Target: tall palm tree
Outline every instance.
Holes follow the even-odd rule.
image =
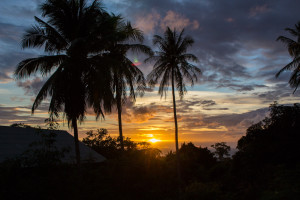
[[[100,47],[96,48],[92,48],[95,40],[100,37],[99,29],[99,25],[103,17],[108,15],[96,0],[89,5],[87,0],[48,0],[41,6],[42,16],[48,20],[44,22],[41,18],[35,17],[37,24],[28,29],[23,37],[22,44],[22,48],[44,48],[45,55],[24,60],[19,63],[15,71],[15,75],[17,79],[27,78],[34,74],[40,74],[44,76],[50,76],[39,92],[32,106],[32,114],[35,110],[49,95],[51,98],[49,108],[50,117],[58,117],[62,111],[69,124],[74,130],[74,135],[76,158],[77,164],[80,165],[80,157],[77,121],[83,122],[88,104],[86,100],[88,93],[86,87],[86,75],[93,65],[91,58],[98,52],[102,50]],[[104,113],[98,107],[97,114]]]
[[[131,62],[127,55],[128,51],[133,51],[135,53],[144,53],[148,55],[152,55],[152,52],[150,48],[140,43],[143,41],[143,36],[141,31],[135,28],[133,28],[129,22],[124,22],[120,16],[116,16],[117,18],[114,25],[110,31],[110,33],[107,38],[107,48],[108,52],[102,55],[102,59],[103,58],[102,62],[106,64],[109,68],[111,73],[111,83],[112,89],[114,96],[114,102],[117,108],[118,115],[119,133],[120,142],[121,150],[124,150],[123,136],[122,125],[122,106],[128,98],[133,101],[135,101],[137,95],[143,95],[144,89],[146,85],[144,76],[141,70]],[[132,43],[137,41],[139,43]],[[127,94],[129,90],[129,95]]]
[[[277,78],[283,71],[292,70],[293,70],[293,72],[290,78],[289,83],[292,88],[295,88],[294,92],[296,91],[300,83],[300,21],[296,24],[295,24],[295,29],[289,28],[284,29],[292,35],[292,36],[296,37],[297,41],[290,38],[283,36],[279,36],[276,41],[280,41],[286,44],[289,53],[293,60],[280,70],[276,75]]]
[[[174,28],[174,32],[168,27],[163,36],[155,35],[153,40],[153,44],[157,46],[159,50],[154,56],[150,56],[146,61],[155,61],[153,69],[150,73],[147,78],[152,88],[160,79],[160,83],[158,92],[161,96],[166,95],[170,83],[172,88],[173,110],[174,114],[175,130],[175,142],[177,162],[178,169],[179,171],[178,144],[178,127],[176,110],[175,89],[175,84],[181,100],[186,92],[185,80],[189,81],[192,87],[195,81],[197,81],[197,76],[201,74],[201,70],[192,64],[187,61],[199,62],[197,58],[194,54],[187,53],[188,47],[191,47],[194,42],[192,38],[187,36],[183,37],[184,29],[178,34]]]

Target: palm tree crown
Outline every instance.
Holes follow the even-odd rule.
[[[21,61],[18,65],[15,71],[16,78],[26,78],[39,72],[44,76],[50,76],[39,92],[34,102],[32,109],[32,114],[39,104],[49,96],[51,97],[49,108],[50,117],[58,117],[60,112],[64,113],[69,125],[74,128],[74,135],[77,163],[80,164],[80,157],[78,140],[77,119],[80,123],[84,118],[88,104],[86,100],[88,95],[86,87],[86,76],[91,68],[94,66],[93,59],[93,55],[100,51],[104,48],[98,45],[94,45],[95,41],[101,40],[101,35],[99,31],[99,26],[107,14],[96,0],[87,6],[87,0],[48,0],[41,6],[42,16],[46,18],[47,22],[35,16],[37,24],[28,29],[23,37],[22,46],[24,48],[44,47],[44,52],[48,54],[35,58],[31,58]],[[96,112],[102,113],[101,109]]]
[[[141,44],[143,40],[143,36],[141,32],[137,29],[132,27],[129,22],[124,22],[120,17],[110,31],[112,33],[109,35],[107,53],[103,54],[103,59],[109,68],[111,75],[111,83],[112,89],[114,96],[114,102],[117,108],[118,113],[119,131],[121,149],[124,149],[122,129],[122,121],[121,117],[122,111],[122,105],[128,97],[134,102],[137,94],[142,95],[146,86],[145,79],[143,74],[141,70],[130,61],[127,57],[128,51],[132,51],[136,53],[144,53],[148,55],[152,55],[152,52],[150,48],[146,46]],[[127,95],[127,90],[129,90],[129,95]],[[140,43],[138,43],[132,43],[136,41]]]
[[[159,50],[154,56],[150,56],[146,61],[154,60],[155,62],[153,69],[147,77],[152,88],[160,79],[160,83],[158,92],[161,96],[166,95],[170,83],[171,83],[173,104],[174,119],[175,125],[175,142],[177,163],[178,177],[180,183],[180,169],[179,165],[178,144],[178,129],[176,109],[175,90],[175,83],[181,99],[183,97],[187,90],[186,91],[185,80],[189,81],[192,87],[197,78],[197,75],[200,75],[201,71],[197,67],[187,61],[199,62],[198,61],[197,57],[187,52],[188,47],[191,47],[194,42],[192,38],[187,36],[183,37],[184,29],[178,34],[175,29],[173,32],[168,26],[163,37],[156,35],[154,36],[153,43],[154,45],[158,46]]]
[[[185,80],[189,81],[192,87],[197,79],[197,75],[201,75],[201,70],[192,64],[187,61],[199,62],[196,56],[187,52],[187,49],[192,46],[194,42],[192,38],[187,36],[183,37],[184,29],[178,34],[175,29],[173,32],[168,26],[164,34],[164,38],[158,35],[154,35],[153,44],[159,47],[159,51],[155,55],[148,58],[146,62],[154,60],[155,62],[153,71],[149,74],[147,78],[151,86],[153,86],[161,79],[158,92],[161,96],[166,95],[169,85],[173,80],[176,84],[176,87],[179,93],[180,98],[182,98],[186,92]]]
[[[280,41],[286,44],[289,53],[293,60],[280,70],[276,75],[277,78],[283,71],[289,70],[293,70],[293,71],[290,78],[289,83],[292,88],[295,88],[294,92],[296,91],[300,83],[300,21],[296,24],[294,29],[290,28],[286,28],[285,30],[289,32],[292,36],[297,37],[296,41],[287,37],[283,36],[279,36],[276,41]]]

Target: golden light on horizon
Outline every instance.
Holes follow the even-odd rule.
[[[162,141],[154,138],[153,138],[149,140],[151,143],[155,143],[160,141]]]

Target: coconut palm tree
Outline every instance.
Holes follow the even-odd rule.
[[[43,100],[50,96],[50,100],[49,111],[50,117],[58,117],[60,112],[63,112],[68,123],[74,130],[74,135],[76,158],[77,164],[80,165],[80,157],[77,121],[82,122],[84,119],[87,107],[90,103],[86,101],[88,94],[86,84],[86,76],[94,64],[92,59],[94,54],[103,50],[103,46],[94,45],[94,41],[102,37],[99,32],[101,23],[103,17],[108,15],[96,0],[88,5],[88,1],[84,0],[47,0],[41,7],[42,15],[47,21],[35,17],[37,24],[28,29],[23,37],[22,44],[22,48],[44,48],[45,55],[24,60],[19,63],[15,71],[15,75],[17,79],[27,78],[35,74],[39,74],[49,77],[39,92],[32,106],[32,114],[36,110]],[[98,106],[96,111],[98,115],[104,112]]]
[[[292,35],[292,36],[296,37],[296,40],[283,36],[279,36],[276,41],[280,41],[286,44],[289,53],[293,60],[280,70],[276,75],[277,78],[283,71],[292,70],[293,70],[293,74],[292,72],[289,82],[289,83],[292,88],[295,88],[294,92],[296,91],[300,83],[300,21],[296,24],[294,29],[290,28],[288,28],[284,29]]]
[[[177,90],[181,99],[182,99],[187,90],[185,85],[185,81],[187,81],[193,86],[195,81],[197,81],[197,76],[201,74],[201,70],[192,64],[187,61],[199,62],[196,56],[187,52],[188,48],[191,47],[194,42],[192,38],[187,36],[183,37],[184,29],[178,34],[174,28],[174,32],[168,27],[163,36],[155,35],[153,40],[153,44],[157,46],[159,50],[154,56],[150,56],[146,61],[155,61],[153,69],[150,73],[147,78],[152,88],[160,79],[160,83],[158,93],[162,96],[166,95],[170,84],[171,84],[173,105],[174,118],[175,126],[175,142],[176,152],[178,171],[179,171],[178,144],[178,127],[176,109],[175,86]]]
[[[133,28],[129,22],[125,22],[120,16],[115,16],[119,18],[115,22],[114,26],[112,26],[109,34],[107,40],[107,50],[108,52],[102,55],[102,63],[106,63],[110,70],[111,74],[111,83],[112,89],[114,96],[114,103],[117,108],[118,116],[119,134],[121,150],[124,150],[123,136],[122,125],[122,106],[126,101],[128,99],[135,101],[137,95],[143,95],[146,85],[144,76],[141,70],[131,62],[127,55],[128,52],[131,51],[135,53],[144,53],[148,55],[152,55],[152,52],[150,48],[140,43],[143,41],[143,36],[141,31],[135,28]],[[129,95],[127,94],[129,91]],[[139,43],[132,43],[137,42]]]

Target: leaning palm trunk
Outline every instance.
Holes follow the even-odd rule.
[[[74,136],[75,148],[76,160],[78,167],[80,164],[80,152],[79,147],[78,132],[77,122],[76,118],[73,118],[72,120],[72,124],[74,131]]]
[[[178,137],[178,126],[177,122],[176,105],[175,95],[174,80],[174,73],[172,69],[172,89],[173,105],[174,118],[175,126],[175,139],[176,155],[177,172],[178,180],[178,181],[180,185],[181,178],[180,167],[179,156]]]

